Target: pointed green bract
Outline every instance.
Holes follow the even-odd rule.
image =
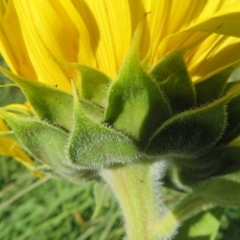
[[[147,149],[148,154],[158,154],[162,155],[171,154],[178,156],[183,156],[192,158],[201,155],[209,150],[221,137],[223,133],[226,126],[226,121],[227,117],[225,108],[227,103],[230,100],[227,98],[215,102],[199,109],[191,110],[181,113],[170,119],[163,124],[153,136]]]
[[[85,168],[90,169],[98,169],[104,167],[110,166],[114,164],[125,164],[137,160],[138,152],[132,141],[120,133],[116,132],[116,131],[105,126],[99,124],[89,119],[85,114],[76,96],[75,95],[74,110],[75,117],[74,120],[74,127],[70,137],[69,145],[68,150],[69,157],[73,163]]]
[[[173,166],[174,170],[172,173],[172,177],[173,175],[177,176],[178,180],[179,181],[186,186],[193,186],[202,181],[214,175],[223,176],[235,173],[240,171],[240,147],[234,146],[223,146],[215,148],[208,154],[200,158],[190,160],[186,160],[185,166],[182,161],[181,165],[176,161],[180,159],[178,159],[174,162],[176,166]],[[237,174],[236,176],[240,184],[240,180]],[[235,180],[232,176],[230,180]]]
[[[20,144],[33,156],[37,159],[49,164],[53,165],[59,161],[57,160],[63,161],[65,158],[64,149],[67,144],[67,134],[61,130],[44,122],[41,122],[38,120],[28,118],[16,117],[5,112],[1,112],[1,114],[14,133],[18,139]]]
[[[211,165],[213,166],[206,167],[202,169],[198,169],[190,168],[180,169],[178,177],[180,182],[184,185],[188,187],[196,187],[198,184],[203,182],[203,181],[208,179],[216,174],[218,174],[217,173],[221,166],[221,163],[214,164]]]
[[[159,126],[171,116],[170,110],[168,105],[160,91],[154,82],[145,74],[132,66],[131,69],[131,76],[127,77],[128,73],[124,76],[120,76],[118,80],[114,84],[111,89],[108,108],[106,114],[105,121],[110,124],[115,126],[118,129],[132,136],[141,146],[145,146],[146,143]],[[137,70],[134,75],[133,72],[134,70]]]
[[[161,91],[156,84],[142,69],[139,62],[138,51],[139,32],[137,31],[131,47],[117,78],[110,90],[107,110],[106,111],[105,121],[120,130],[128,134],[134,138],[140,146],[145,146],[150,137],[159,126],[171,116],[170,109]]]
[[[54,124],[58,125],[67,129],[71,129],[73,120],[73,100],[72,96],[54,87],[49,86],[49,85],[38,82],[31,81],[15,75],[8,71],[0,67],[0,71],[1,71],[5,74],[21,88],[34,110],[37,115],[40,119],[46,120]]]
[[[87,178],[91,176],[92,172],[87,171],[69,161],[65,150],[67,146],[68,142],[68,135],[63,131],[42,121],[26,118],[16,117],[2,111],[1,114],[7,123],[11,128],[17,138],[17,142],[32,156],[40,162],[43,162],[48,165],[51,170],[57,175],[64,177],[71,181],[75,182],[79,182],[83,180],[83,178]]]
[[[194,85],[196,90],[197,97],[197,101],[198,105],[206,104],[207,102],[211,102],[221,97],[223,93],[228,80],[231,74],[234,70],[236,66],[235,65],[225,69],[218,73],[204,80],[199,82]]]
[[[150,74],[156,81],[166,96],[174,113],[178,113],[192,108],[196,105],[196,96],[194,88],[191,80],[188,74],[185,63],[183,59],[183,52],[172,52],[161,60],[152,70]]]
[[[81,98],[89,101],[93,103],[98,106],[105,108],[107,104],[107,99],[109,88],[112,82],[105,74],[95,69],[86,66],[80,65],[76,65],[76,68],[81,72],[79,72],[81,80],[77,90],[78,90],[79,93]]]
[[[104,113],[102,109],[103,108],[101,108],[97,106],[92,103],[85,100],[80,100],[79,103],[81,106],[86,115],[93,121],[100,123],[102,123],[104,120]]]
[[[240,96],[237,96],[230,101],[227,106],[228,118],[228,124],[223,136],[221,143],[223,143],[225,144],[230,142],[240,135]]]

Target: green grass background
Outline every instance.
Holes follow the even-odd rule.
[[[1,174],[0,183],[0,240],[23,240],[27,239],[46,240],[54,239],[58,240],[67,239],[71,240],[76,239],[80,240],[89,239],[93,240],[120,239],[123,233],[123,229],[121,225],[120,215],[112,195],[104,185],[92,181],[82,185],[77,185],[58,179],[54,179],[47,177],[43,179],[38,179],[16,162],[9,158],[1,158],[0,163]]]
[[[80,185],[75,185],[60,179],[52,178],[47,176],[43,179],[39,179],[26,169],[19,163],[8,157],[0,157],[0,240],[60,240],[64,239],[73,240],[118,240],[123,238],[124,230],[121,215],[113,195],[104,184],[93,181]],[[221,221],[221,226],[218,235],[216,239],[233,240],[240,240],[240,210],[236,208],[230,209],[226,209]],[[0,88],[0,106],[10,103],[24,101],[24,97],[16,87],[9,88]],[[0,77],[0,85],[9,82],[2,74]],[[207,238],[197,238],[194,240],[207,240]]]

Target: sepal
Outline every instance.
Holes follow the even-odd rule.
[[[205,180],[206,181],[216,174],[220,167],[220,164],[216,164],[204,169],[179,168],[173,165],[169,174],[171,180],[178,189],[185,190],[191,188],[195,188],[202,184]]]
[[[188,73],[185,63],[183,59],[183,52],[172,52],[166,56],[151,70],[150,74],[156,81],[159,86],[163,91],[169,102],[172,110],[174,114],[193,108],[196,104],[196,94],[191,80]]]
[[[1,111],[1,115],[7,123],[17,138],[21,146],[35,158],[48,164],[55,165],[60,157],[60,159],[64,159],[64,149],[66,145],[68,140],[68,136],[65,132],[60,129],[53,126],[45,122],[30,118],[17,117],[5,112]]]
[[[14,133],[17,138],[17,142],[24,149],[40,163],[44,163],[44,165],[40,167],[36,168],[36,171],[44,173],[44,170],[46,170],[54,175],[60,176],[69,180],[73,182],[78,183],[82,181],[93,177],[94,172],[89,170],[84,169],[80,166],[72,163],[68,158],[67,154],[66,149],[68,145],[69,137],[67,133],[60,129],[45,122],[33,119],[28,118],[16,117],[8,113],[1,111],[1,114]],[[9,138],[12,138],[11,134]]]
[[[172,165],[168,172],[168,176],[174,184],[180,188],[191,187],[195,187],[204,181],[205,181],[211,177],[216,176],[221,177],[230,176],[228,179],[232,181],[240,182],[238,175],[240,171],[240,146],[223,146],[225,145],[215,148],[207,154],[200,158],[187,159],[183,158],[171,158]]]
[[[79,104],[78,97],[75,91],[74,108],[74,127],[71,133],[69,142],[68,147],[68,153],[69,157],[73,163],[84,168],[91,169],[98,169],[104,167],[111,166],[115,164],[125,164],[137,160],[138,156],[138,151],[136,147],[132,141],[121,133],[114,130],[106,126],[101,125],[95,122],[88,118],[82,108],[81,104]]]
[[[112,82],[112,81],[108,76],[101,72],[95,69],[85,66],[76,64],[74,65],[78,71],[79,77],[78,81],[76,85],[76,89],[81,99],[84,99],[100,107],[105,108],[107,105],[107,98],[110,86]]]
[[[57,86],[50,86],[46,84],[39,82],[31,81],[27,79],[17,76],[1,67],[0,66],[0,71],[2,72],[18,85],[21,89],[32,107],[37,116],[42,120],[48,121],[56,125],[58,125],[66,129],[71,129],[73,121],[73,100],[72,96],[67,93],[57,89]]]
[[[109,95],[108,104],[105,117],[105,122],[115,127],[119,130],[133,137],[140,147],[145,146],[148,140],[158,127],[171,116],[171,111],[167,102],[157,84],[152,80],[150,76],[145,73],[140,65],[138,46],[141,35],[141,29],[138,29],[135,34],[132,44],[117,78],[111,87]]]
[[[212,102],[217,99],[221,97],[223,94],[229,78],[232,73],[236,67],[236,65],[229,67],[214,75],[202,81],[198,82],[195,83],[194,86],[196,90],[197,98],[197,102],[199,106],[203,105],[204,104]]]
[[[192,110],[186,111],[175,116],[171,118],[162,125],[152,137],[149,144],[147,148],[147,153],[155,155],[166,155],[181,156],[187,158],[199,157],[210,150],[217,142],[221,137],[226,127],[227,121],[226,105],[230,98],[227,97],[217,101],[204,107],[199,108]]]

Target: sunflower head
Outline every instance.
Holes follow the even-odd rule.
[[[97,176],[99,169],[140,162],[152,163],[156,161],[164,161],[170,166],[168,175],[177,186],[194,184],[221,172],[229,164],[235,164],[235,157],[239,152],[238,147],[232,145],[232,141],[239,135],[239,99],[239,82],[228,82],[229,77],[239,62],[239,55],[236,51],[240,45],[239,32],[230,25],[238,26],[239,2],[235,1],[203,1],[201,4],[163,1],[143,1],[135,8],[132,1],[87,1],[60,1],[53,3],[47,0],[44,6],[38,1],[14,1],[1,1],[1,9],[2,27],[0,31],[1,42],[0,49],[13,72],[0,68],[24,93],[31,107],[30,113],[22,114],[18,111],[14,113],[8,109],[1,109],[0,114],[9,127],[4,136],[15,142],[39,164],[38,171],[48,171],[72,181],[77,182]],[[177,15],[177,21],[171,21],[179,8],[182,12]],[[16,32],[9,31],[12,26],[16,27]],[[222,57],[227,51],[229,58]],[[118,21],[124,16],[124,21]],[[19,41],[14,40],[18,36]]]

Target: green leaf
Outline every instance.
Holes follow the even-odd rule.
[[[108,76],[101,72],[95,69],[86,66],[80,65],[75,65],[76,67],[80,72],[81,77],[80,82],[78,89],[77,89],[79,93],[81,98],[93,103],[98,106],[105,108],[107,104],[107,99],[110,86],[112,82],[110,78]]]
[[[168,99],[171,107],[174,113],[178,113],[192,108],[196,105],[196,96],[194,88],[191,80],[188,74],[185,63],[182,56],[184,54],[181,52],[172,52],[161,60],[152,70],[150,74],[157,82],[160,87]]]
[[[200,211],[198,210],[203,208],[207,209],[217,206],[227,207],[228,206],[240,206],[240,183],[226,179],[217,178],[213,178],[208,181],[204,183],[201,187],[195,188],[191,194],[189,194],[182,200],[175,205],[172,210],[175,217],[181,221],[182,221],[194,215]]]
[[[194,86],[195,86],[197,97],[197,102],[199,106],[208,102],[212,102],[217,99],[221,97],[223,93],[228,80],[230,76],[236,67],[235,65],[225,69],[218,73],[202,81],[198,82],[196,82]]]
[[[189,219],[185,222],[183,224],[180,228],[177,235],[172,239],[175,240],[215,240],[217,233],[221,223],[221,218],[225,209],[216,208],[214,209],[206,212],[202,212],[195,216]]]
[[[20,87],[24,93],[34,110],[38,117],[43,120],[46,120],[52,123],[63,127],[69,130],[72,126],[73,120],[73,100],[72,96],[56,88],[43,83],[28,80],[24,78],[17,76],[1,67],[0,66],[0,71],[6,75]]]
[[[145,146],[150,137],[161,124],[171,116],[170,109],[161,91],[153,80],[145,73],[140,65],[138,53],[139,54],[138,48],[139,40],[141,34],[137,31],[129,51],[117,78],[110,90],[108,102],[108,106],[106,112],[105,121],[120,130],[133,137],[141,147]]]
[[[74,120],[74,128],[71,134],[69,143],[68,150],[69,157],[73,163],[85,168],[90,169],[98,169],[106,166],[110,166],[114,164],[123,164],[131,162],[137,160],[138,152],[135,146],[132,141],[125,136],[118,132],[112,129],[105,126],[99,124],[89,119],[85,114],[81,106],[78,101],[77,97],[75,97],[74,110],[75,117]]]
[[[188,158],[199,156],[210,150],[221,137],[226,126],[226,110],[225,110],[227,102],[230,99],[226,98],[214,102],[205,107],[199,108],[194,110],[190,110],[179,114],[171,118],[164,123],[153,136],[147,149],[148,154],[157,154],[164,155],[169,154],[175,156],[182,156]]]

